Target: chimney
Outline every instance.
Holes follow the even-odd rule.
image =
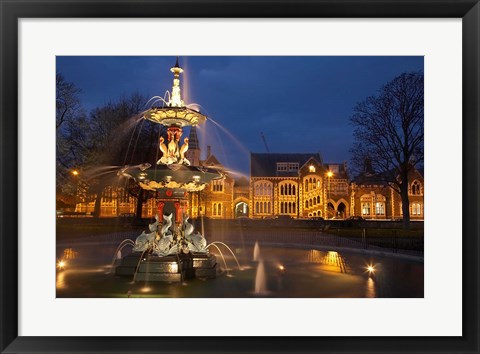
[[[207,147],[207,160],[211,155],[211,147],[209,144]]]

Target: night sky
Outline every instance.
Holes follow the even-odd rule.
[[[423,57],[284,57],[280,56],[262,57],[180,57],[180,65],[184,70],[181,80],[183,100],[187,103],[199,103],[202,112],[226,129],[229,133],[209,122],[199,130],[199,136],[204,154],[208,145],[212,145],[212,151],[222,163],[231,169],[249,174],[249,152],[267,152],[261,137],[261,131],[265,135],[270,152],[320,152],[325,162],[341,162],[350,160],[349,150],[353,142],[353,129],[349,122],[355,104],[376,93],[386,83],[404,72],[423,71]],[[87,111],[135,92],[151,97],[157,95],[163,97],[166,90],[171,90],[173,76],[169,69],[175,64],[175,57],[145,57],[139,56],[93,57],[80,56],[76,57],[57,57],[57,72],[63,74],[66,80],[72,82],[82,90],[81,101]]]

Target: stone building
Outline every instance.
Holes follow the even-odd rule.
[[[188,200],[188,213],[193,219],[202,215],[215,219],[231,219],[241,217],[247,217],[256,219],[281,217],[304,218],[346,219],[352,216],[380,220],[393,220],[402,218],[402,205],[400,195],[385,183],[379,176],[367,171],[354,178],[349,175],[346,163],[324,163],[319,153],[250,153],[250,180],[243,178],[236,180],[230,176],[208,147],[206,157],[202,160],[196,129],[192,128],[189,135],[189,149],[185,155],[193,165],[217,168],[224,173],[224,178],[212,181],[203,191],[190,193]],[[102,194],[101,217],[112,217],[135,212],[137,200],[121,186],[107,186]],[[412,170],[409,176],[410,215],[412,220],[424,220],[424,180],[420,171]],[[142,217],[154,217],[156,210],[156,201],[154,197],[144,202],[142,210]],[[89,213],[94,211],[94,197],[89,203],[77,203],[76,211]]]
[[[350,189],[351,216],[359,216],[368,219],[400,219],[403,217],[401,196],[377,175],[370,172],[364,172],[351,182]],[[408,177],[409,183],[409,207],[411,220],[424,220],[424,180],[420,171],[416,170],[411,170]]]
[[[348,216],[349,205],[348,200],[349,190],[346,164],[324,164],[319,154],[281,153],[251,153],[250,216],[254,218],[267,218],[285,215],[294,218],[326,217],[330,218],[339,216],[343,218]]]

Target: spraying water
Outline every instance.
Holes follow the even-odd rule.
[[[258,265],[255,280],[255,289],[254,291],[255,295],[263,295],[267,293],[268,292],[266,282],[266,277],[264,264],[262,259]]]
[[[256,241],[254,246],[253,255],[253,261],[258,262],[260,259],[260,249],[258,241]]]
[[[218,244],[222,245],[227,248],[234,258],[236,262],[239,269],[240,270],[242,270],[242,268],[236,256],[232,250],[228,245],[224,243],[219,241],[216,241],[211,243],[212,245],[214,244]]]
[[[211,246],[215,247],[218,251],[219,252],[224,264],[226,270],[227,276],[230,276],[227,264],[222,252],[218,246],[212,243],[206,246],[207,249]]]

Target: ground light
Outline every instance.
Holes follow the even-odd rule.
[[[60,270],[64,270],[66,266],[66,262],[63,260],[61,260],[57,262],[57,268]]]
[[[375,269],[374,265],[368,265],[366,268],[367,271],[369,275],[373,275],[375,271]]]

